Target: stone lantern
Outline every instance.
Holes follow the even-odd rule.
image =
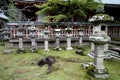
[[[1,35],[2,35],[3,40],[8,41],[9,41],[10,37],[10,32],[8,31],[3,31]]]
[[[37,44],[36,43],[35,39],[37,36],[36,31],[39,30],[35,27],[30,27],[28,28],[29,32],[29,36],[31,39],[31,44],[32,46],[30,50],[32,52],[38,52]]]
[[[84,28],[80,27],[79,29],[78,27],[78,31],[79,41],[79,46],[82,46],[82,39],[84,35],[83,30],[84,32]]]
[[[103,78],[104,79],[109,77],[108,72],[103,63],[104,63],[104,55],[105,57],[104,52],[104,45],[110,41],[110,37],[106,35],[105,30],[106,32],[107,26],[105,24],[110,21],[112,21],[112,19],[109,15],[101,13],[102,14],[97,14],[93,16],[91,16],[93,17],[88,20],[92,23],[93,23],[94,26],[93,27],[94,31],[93,29],[93,33],[90,37],[89,40],[93,43],[94,47],[93,46],[94,50],[94,56],[93,54],[94,58],[94,64],[95,68],[94,73],[93,75],[97,78]]]
[[[55,34],[56,42],[56,47],[54,49],[59,51],[63,49],[60,48],[60,42],[61,34],[61,30],[60,29],[56,29],[54,30]]]
[[[9,46],[10,48],[9,43],[10,35],[9,28],[5,27],[7,28],[4,28],[2,33],[1,33],[3,41],[4,39],[5,44],[5,48],[4,53],[11,53],[11,49],[10,51]]]
[[[47,28],[47,26],[43,32],[44,34],[44,51],[49,51],[48,47],[48,43],[49,35],[48,37],[49,33],[49,32]]]
[[[25,53],[25,49],[23,47],[23,41],[24,33],[24,29],[23,28],[19,28],[17,31],[17,36],[19,39],[19,50],[18,48],[17,53],[21,53],[21,52]]]
[[[64,29],[67,31],[66,32],[67,42],[67,46],[66,50],[72,50],[74,48],[71,47],[71,43],[72,31],[73,29],[69,27]]]

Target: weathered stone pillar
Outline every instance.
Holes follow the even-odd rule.
[[[102,35],[92,35],[92,37],[91,35],[89,39],[91,39],[89,40],[93,42],[95,46],[94,49],[94,64],[95,68],[94,72],[94,76],[98,78],[108,78],[108,76],[109,78],[108,73],[104,65],[104,61],[103,63],[104,59],[104,55],[105,57],[104,52],[104,46],[110,39],[110,37]]]
[[[71,46],[71,39],[72,35],[71,31],[74,29],[71,28],[67,28],[65,29],[67,33],[66,35],[67,39],[67,45],[66,50],[73,50],[73,48]]]
[[[57,49],[61,50],[60,46],[60,42],[59,38],[56,38],[56,49]]]
[[[19,49],[23,49],[23,39],[21,38],[19,38]]]
[[[32,47],[35,47],[36,45],[35,38],[31,38],[31,43]]]
[[[104,53],[104,48],[103,50],[104,46],[105,45],[95,45],[95,53],[94,58],[95,56],[94,61],[94,63],[97,70],[100,69],[105,69],[104,64],[103,66]]]
[[[44,51],[49,51],[48,46],[48,40],[45,40],[44,43]]]
[[[79,37],[79,44],[82,45],[82,37]]]

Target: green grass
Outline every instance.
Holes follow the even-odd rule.
[[[51,47],[49,52],[44,52],[42,48],[39,49],[38,53],[31,53],[29,52],[25,54],[17,54],[15,53],[16,49],[13,49],[14,53],[10,54],[3,54],[4,47],[0,47],[0,80],[98,80],[88,75],[84,69],[82,69],[81,64],[83,62],[93,61],[92,59],[87,56],[82,56],[75,54],[76,49],[74,47],[74,50],[70,51],[63,50],[61,51],[53,51]],[[117,60],[111,59],[113,60],[105,60],[105,65],[108,69],[109,70],[110,78],[107,80],[119,80],[120,78],[120,68],[119,70],[120,65],[118,60]],[[46,65],[42,67],[37,66],[37,62],[43,58],[50,55],[55,56],[56,60],[55,65],[54,63],[52,73],[48,74],[47,73],[47,65]],[[85,49],[85,54],[87,54],[90,48],[91,47],[86,46]],[[71,62],[68,60],[74,60],[77,62]]]

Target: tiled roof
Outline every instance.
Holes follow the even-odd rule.
[[[9,19],[4,13],[0,13],[0,18],[8,20]]]
[[[120,6],[120,0],[101,0],[102,3],[107,4],[119,4]],[[94,0],[97,1],[99,0]]]

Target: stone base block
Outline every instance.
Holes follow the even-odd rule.
[[[63,50],[60,48],[54,48],[54,50],[59,51]]]
[[[19,49],[18,48],[17,53],[26,53],[26,51],[23,47],[23,49]]]
[[[85,56],[84,52],[83,51],[78,49],[77,51],[76,49],[76,54],[83,56]]]
[[[110,54],[111,53],[107,51],[105,52],[104,53],[104,59],[111,59],[112,58]],[[94,53],[95,55],[94,51],[90,51],[88,54],[89,57],[94,58]]]
[[[106,69],[103,69],[99,70],[89,71],[89,74],[99,79],[105,79],[109,78],[108,71]]]
[[[34,47],[33,46],[30,50],[30,52],[35,53],[37,53],[38,52],[38,48]]]
[[[89,57],[94,58],[94,52],[92,51],[91,50],[88,54]]]
[[[67,47],[66,50],[73,50],[73,48],[71,47]]]
[[[7,49],[5,50],[4,51],[5,54],[10,54],[12,52],[11,49]]]
[[[44,51],[49,51],[49,49],[44,49]]]
[[[105,58],[106,59],[111,59],[112,58],[109,51],[105,51],[107,52],[104,52]]]

